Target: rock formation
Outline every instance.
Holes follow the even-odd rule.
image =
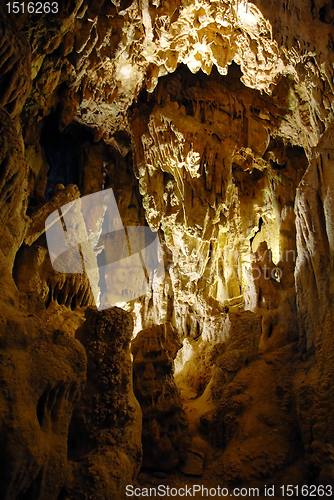
[[[57,13],[30,13],[24,1],[16,14],[11,2],[0,6],[0,255],[1,459],[6,464],[0,477],[0,494],[4,500],[67,500],[124,498],[124,486],[135,482],[140,466],[178,483],[182,474],[203,474],[203,480],[247,485],[320,484],[334,484],[333,356],[333,197],[334,9],[328,0],[283,0],[274,5],[262,0],[142,0],[57,0]],[[45,231],[47,218],[66,204],[80,203],[80,198],[112,187],[124,226],[148,226],[159,235],[165,274],[146,276],[150,286],[146,294],[135,300],[124,277],[118,307],[97,312],[94,302],[102,289],[101,304],[108,305],[115,290],[114,276],[100,275],[97,268],[110,256],[111,241],[101,231],[114,225],[103,210],[90,213],[81,239],[94,243],[89,262],[95,277],[93,290],[85,273],[80,274],[69,256],[70,274],[52,267]],[[76,227],[81,216],[79,208],[73,212],[72,227]],[[132,339],[133,364],[128,345]]]
[[[1,428],[0,435],[2,468],[0,484],[1,497],[6,499],[27,498],[57,498],[67,478],[68,473],[67,460],[67,443],[69,426],[74,405],[78,401],[86,379],[86,359],[83,346],[77,341],[66,336],[60,330],[55,330],[52,334],[36,321],[32,322],[25,314],[16,314],[15,319],[8,316],[2,319],[3,331],[1,345]]]
[[[134,386],[134,392],[143,411],[143,430],[142,435],[143,455],[142,468],[162,471],[167,471],[174,468],[186,459],[189,442],[186,417],[182,408],[182,402],[173,377],[173,362],[178,350],[182,347],[176,331],[169,323],[140,331],[132,343]]]
[[[132,370],[129,345],[133,328],[131,315],[117,308],[99,312],[90,307],[86,312],[86,321],[77,331],[77,337],[85,348],[87,355],[87,384],[80,400],[74,410],[68,434],[68,448],[69,464],[72,468],[70,478],[64,490],[70,498],[77,499],[89,497],[97,499],[112,498],[123,498],[125,485],[132,483],[138,472],[141,461],[141,410],[132,390]]]

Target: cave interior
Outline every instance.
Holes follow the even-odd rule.
[[[0,432],[0,500],[124,500],[128,498],[159,498],[158,487],[172,498],[184,498],[184,486],[202,485],[192,496],[208,499],[225,491],[229,496],[285,498],[332,498],[334,483],[334,80],[334,2],[326,0],[252,0],[66,0],[35,2],[27,0],[0,4]]]

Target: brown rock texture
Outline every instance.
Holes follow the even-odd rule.
[[[77,499],[86,498],[103,499],[108,498],[123,499],[125,486],[132,483],[138,472],[141,461],[141,412],[132,390],[132,369],[129,346],[133,328],[131,315],[118,308],[99,312],[89,307],[86,311],[86,321],[77,332],[77,337],[85,348],[87,355],[87,383],[81,398],[74,411],[69,431],[68,442],[69,447],[68,451],[72,466],[72,475],[65,490],[70,498]]]
[[[69,425],[75,401],[77,401],[84,386],[86,362],[84,350],[80,342],[67,338],[61,331],[56,331],[52,334],[43,333],[41,324],[39,332],[24,316],[17,316],[15,320],[7,318],[5,326],[6,335],[1,338],[1,429],[0,433],[2,469],[0,483],[1,498],[7,499],[24,498],[56,498],[68,477],[67,458],[67,442]]]
[[[231,320],[233,330],[230,339],[216,345],[212,350],[212,359],[216,367],[212,387],[212,398],[216,406],[215,411],[201,417],[204,432],[208,432],[215,446],[224,450],[221,460],[222,472],[225,479],[234,483],[243,483],[256,479],[261,483],[261,478],[274,476],[277,470],[288,469],[299,457],[302,450],[302,443],[298,423],[296,404],[292,384],[294,366],[297,362],[296,356],[289,348],[273,349],[264,355],[258,355],[260,345],[261,323],[254,313],[246,312],[232,315]],[[287,368],[282,371],[280,367],[283,363]],[[247,463],[242,462],[247,456]]]
[[[312,477],[318,477],[321,480],[333,485],[332,425],[332,372],[333,368],[332,323],[332,299],[333,295],[332,276],[332,254],[333,236],[332,229],[333,207],[332,189],[333,173],[330,164],[333,153],[333,133],[330,128],[324,136],[315,153],[314,157],[299,186],[296,200],[298,256],[296,264],[296,282],[298,313],[300,329],[300,341],[308,367],[307,376],[301,380],[301,389],[299,398],[301,425],[304,440],[307,444],[305,450]],[[324,419],[324,408],[327,417]]]
[[[27,218],[25,214],[27,206],[28,176],[28,167],[25,161],[23,152],[22,143],[19,137],[15,126],[6,110],[2,107],[0,111],[1,115],[1,162],[0,187],[1,223],[3,238],[3,243],[1,247],[2,261],[6,262],[7,268],[12,269],[13,264],[17,250],[22,244]]]
[[[178,351],[182,345],[179,340],[177,332],[169,323],[161,325],[157,325],[149,329],[140,331],[132,343],[134,387],[134,392],[143,412],[143,430],[142,435],[143,455],[142,468],[160,471],[169,471],[185,461],[189,445],[188,428],[187,421],[183,410],[179,392],[173,377],[173,361]]]
[[[5,8],[3,4],[0,8],[1,19],[0,30],[1,37],[0,76],[0,90],[1,96],[0,101],[0,105],[5,108],[12,117],[17,117],[22,110],[25,101],[31,90],[31,51],[25,34],[17,30],[14,23],[5,15]]]

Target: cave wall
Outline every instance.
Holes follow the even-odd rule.
[[[141,460],[140,443],[125,452],[135,428],[140,429],[140,411],[135,402],[130,381],[122,386],[112,386],[112,393],[127,394],[133,405],[134,417],[107,424],[108,431],[95,430],[98,444],[87,452],[87,471],[82,477],[76,470],[77,455],[67,457],[67,440],[71,418],[82,418],[91,406],[89,390],[102,392],[90,370],[93,355],[81,332],[94,320],[85,310],[95,302],[85,275],[59,273],[51,267],[45,235],[44,221],[59,206],[105,188],[113,188],[124,225],[148,225],[157,231],[164,251],[165,278],[152,283],[152,292],[123,306],[129,312],[119,313],[126,328],[126,343],[117,347],[126,361],[127,378],[131,378],[127,348],[134,322],[134,333],[170,322],[184,341],[184,355],[189,344],[194,356],[183,363],[179,384],[189,384],[197,397],[209,398],[213,403],[208,414],[203,413],[197,431],[217,452],[217,473],[233,483],[273,476],[282,483],[288,479],[333,482],[332,359],[332,288],[333,206],[332,199],[333,115],[333,9],[328,1],[281,1],[274,10],[267,2],[191,1],[150,2],[62,0],[57,16],[9,15],[1,5],[0,100],[0,220],[2,231],[0,273],[3,292],[1,296],[2,415],[1,442],[10,459],[1,486],[2,498],[84,498],[75,484],[87,485],[96,499],[107,483],[111,494],[122,497],[122,486],[136,476]],[[119,479],[108,482],[116,450],[125,454],[126,467],[118,467]],[[121,333],[110,314],[103,318],[111,332]],[[94,486],[95,469],[105,471],[99,487]],[[125,432],[125,442],[115,440],[115,428]],[[50,359],[43,375],[34,366],[43,366]],[[96,226],[91,230],[96,237],[101,228]],[[264,436],[261,446],[256,442],[259,435]],[[22,400],[28,409],[22,413]]]

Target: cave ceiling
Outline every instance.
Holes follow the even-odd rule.
[[[58,160],[43,139],[60,133],[58,149],[66,149],[66,141],[85,153],[76,154],[68,181],[79,185],[82,195],[98,191],[104,186],[114,188],[118,204],[126,220],[136,225],[145,219],[152,228],[161,231],[169,258],[172,293],[178,288],[183,301],[202,314],[208,296],[220,304],[244,294],[253,253],[259,242],[265,240],[273,253],[275,265],[284,257],[284,252],[295,249],[295,228],[293,208],[296,189],[332,119],[332,32],[330,14],[327,7],[313,3],[310,9],[290,1],[272,10],[260,2],[91,2],[77,1],[61,4],[58,16],[41,18],[24,16],[15,20],[22,33],[26,32],[30,40],[32,90],[27,98],[22,115],[27,160],[36,175],[36,188],[44,192],[46,175],[49,175],[49,193],[56,185],[42,157],[46,153],[49,165],[65,162],[67,151]],[[161,320],[166,320],[169,293],[159,283],[154,314]],[[133,184],[131,196],[124,189],[129,181]],[[40,135],[43,153],[35,147]],[[13,95],[8,106],[17,106]],[[261,234],[253,241],[260,228],[264,222]],[[103,169],[98,163],[104,156]]]

